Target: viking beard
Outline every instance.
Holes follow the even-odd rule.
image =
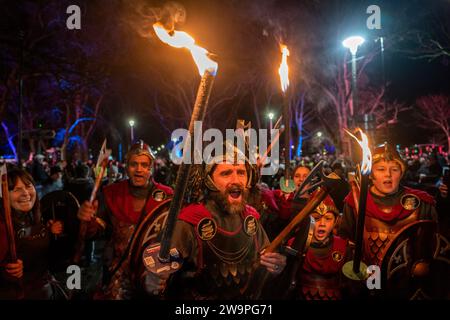
[[[237,214],[241,214],[244,212],[249,192],[247,188],[245,188],[241,185],[236,184],[232,185],[225,190],[225,192],[215,191],[217,192],[211,192],[210,197],[222,211],[231,215]],[[240,203],[230,203],[228,200],[230,192],[238,190],[241,192],[241,199]]]

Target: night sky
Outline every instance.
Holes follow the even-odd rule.
[[[254,82],[249,74],[257,79],[268,78],[268,83],[273,86],[279,84],[275,73],[279,62],[278,40],[284,39],[291,44],[293,75],[297,90],[305,91],[308,96],[308,107],[314,107],[321,98],[314,87],[314,77],[329,67],[322,56],[342,57],[345,51],[340,42],[348,35],[355,32],[368,39],[359,54],[364,55],[376,48],[375,39],[381,35],[386,37],[385,70],[388,84],[387,99],[413,105],[418,97],[430,94],[450,94],[449,57],[442,56],[431,61],[416,58],[421,54],[411,34],[420,33],[439,40],[448,48],[450,44],[450,36],[441,30],[449,30],[448,16],[450,4],[449,0],[417,1],[293,1],[268,1],[254,0],[232,1],[197,0],[193,1],[177,1],[186,8],[186,22],[176,27],[193,35],[199,44],[217,55],[219,71],[212,95],[218,96],[233,84],[243,83],[241,90],[215,114],[210,122],[221,129],[234,126],[234,121],[223,121],[226,110],[235,110],[237,116],[256,122],[250,105],[251,99],[246,84]],[[26,57],[25,69],[46,69],[36,52],[51,61],[55,57],[71,62],[78,57],[73,43],[82,43],[85,52],[90,52],[82,63],[91,77],[106,70],[105,81],[94,89],[105,94],[95,133],[90,140],[90,148],[95,150],[105,136],[116,144],[123,143],[125,149],[129,137],[128,118],[133,117],[136,121],[135,136],[144,138],[151,145],[156,146],[167,143],[170,131],[185,124],[187,119],[168,96],[176,92],[178,83],[190,83],[193,94],[199,78],[189,53],[168,47],[155,38],[149,29],[142,26],[153,20],[136,14],[136,8],[144,4],[148,7],[159,8],[168,1],[61,1],[47,9],[41,19],[48,22],[54,17],[57,35],[44,42]],[[0,1],[5,11],[0,31],[1,50],[2,56],[13,57],[16,61],[2,59],[2,81],[6,82],[6,76],[12,65],[18,64],[16,31],[32,26],[36,21],[31,21],[33,10],[28,1]],[[428,143],[430,132],[417,128],[411,111],[399,116],[400,123],[391,128],[392,138],[397,144]],[[74,31],[64,30],[65,8],[72,3],[80,5],[82,12],[82,29]],[[17,131],[17,91],[7,102],[9,107],[1,111],[1,119],[7,121],[13,133]],[[381,7],[382,30],[372,31],[365,27],[367,16],[366,9],[371,3]],[[380,54],[367,65],[366,71],[372,85],[382,85]],[[155,98],[168,116],[155,114]],[[51,129],[52,124],[45,118],[36,121]],[[313,120],[307,129],[313,132],[319,124]],[[5,151],[6,138],[3,131],[0,135],[2,147]],[[55,1],[34,1],[42,5],[55,3]],[[31,84],[25,82],[26,92],[31,92]],[[55,99],[54,105],[61,108],[61,100]],[[281,110],[274,98],[276,112]],[[268,106],[261,106],[263,114]],[[62,126],[62,122],[55,122],[55,126]]]

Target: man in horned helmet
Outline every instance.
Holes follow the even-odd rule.
[[[129,250],[128,246],[135,228],[143,218],[168,197],[172,196],[173,192],[171,188],[155,182],[152,178],[152,168],[155,158],[149,146],[141,140],[132,145],[126,156],[126,166],[128,179],[104,187],[98,199],[92,203],[84,202],[78,212],[79,219],[89,223],[87,238],[105,234],[110,235],[107,247],[105,251],[105,263],[103,291],[98,297],[104,299],[132,299],[142,288],[135,288],[130,279],[131,270],[129,270],[127,258]]]
[[[376,148],[373,153],[372,170],[367,201],[363,240],[363,262],[369,265],[375,265],[381,267],[381,284],[384,294],[392,294],[392,298],[420,298],[429,297],[432,293],[425,293],[425,289],[421,286],[425,283],[424,279],[432,273],[433,254],[440,245],[436,242],[437,215],[434,207],[435,202],[432,196],[422,191],[405,187],[400,184],[406,166],[397,151],[389,143],[384,143]],[[353,195],[349,194],[345,200],[343,219],[339,229],[339,234],[343,237],[353,241],[356,233],[357,212]]]
[[[249,189],[252,184],[252,170],[248,159],[236,148],[231,143],[226,143],[226,153],[215,157],[207,162],[204,172],[203,186],[205,197],[201,203],[189,205],[182,209],[179,215],[171,245],[178,250],[184,261],[182,270],[173,276],[168,287],[168,296],[173,295],[178,298],[201,299],[241,299],[246,297],[245,290],[248,286],[253,272],[260,263],[271,273],[277,275],[282,271],[286,263],[285,257],[278,253],[259,254],[269,242],[266,234],[259,221],[259,214],[254,208],[246,204]],[[148,284],[153,283],[155,295],[165,288],[165,281],[151,274],[147,278]]]

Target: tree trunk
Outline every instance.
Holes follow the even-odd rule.
[[[71,123],[70,118],[71,113],[70,112],[70,108],[68,104],[66,102],[66,125],[63,143],[61,147],[61,160],[66,161],[67,159],[67,147],[69,139],[69,135],[70,123]]]

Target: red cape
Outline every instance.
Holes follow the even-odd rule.
[[[204,204],[190,204],[182,209],[179,214],[178,219],[189,223],[193,225],[197,225],[200,220],[204,218],[211,218],[212,216],[211,212],[206,208]],[[251,215],[259,220],[260,216],[256,209],[248,205],[246,205],[243,215],[244,220],[247,216]]]
[[[347,241],[337,236],[333,236],[333,242],[328,254],[320,257],[315,255],[311,249],[308,249],[306,255],[305,260],[303,264],[303,269],[307,272],[319,274],[334,274],[340,272],[342,265],[346,262],[344,258],[346,254]],[[339,253],[342,260],[338,261],[333,259],[333,254]]]
[[[108,207],[114,216],[121,221],[128,223],[135,224],[138,222],[141,212],[142,211],[134,211],[132,202],[133,198],[129,190],[129,183],[127,179],[114,184],[104,187],[103,191],[105,196],[105,200]],[[153,181],[154,186],[153,191],[160,190],[164,192],[168,196],[173,196],[173,191],[170,187],[154,182]],[[150,195],[146,205],[146,212],[149,212],[161,202],[157,201]]]
[[[400,202],[395,205],[390,213],[386,213],[379,208],[375,203],[372,195],[370,190],[367,195],[366,214],[367,216],[371,217],[388,222],[398,219],[403,219],[407,217],[415,211],[413,210],[407,210],[402,206]],[[435,201],[433,197],[427,193],[423,191],[406,187],[403,187],[403,195],[408,194],[412,194],[418,197],[422,201],[430,204],[434,206],[435,205]],[[350,192],[344,200],[347,204],[353,208],[355,208],[355,206],[352,193]]]

